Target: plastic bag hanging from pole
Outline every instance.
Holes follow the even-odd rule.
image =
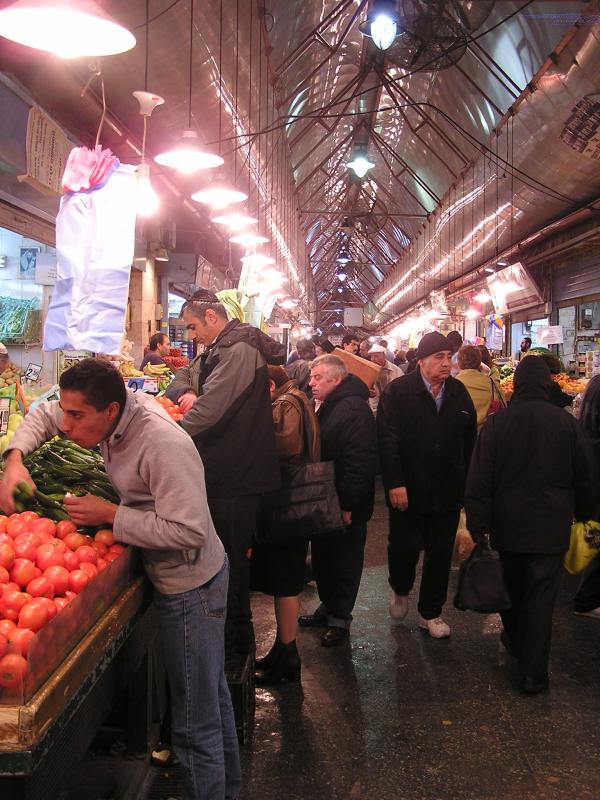
[[[77,185],[86,186],[80,175],[82,168],[90,171],[89,190],[68,191],[62,198],[56,224],[57,276],[44,328],[43,350],[83,350],[112,354],[119,353],[124,327],[131,265],[134,253],[136,208],[136,182],[135,167],[120,164],[109,151],[89,151],[77,147],[71,154],[62,184],[69,184],[68,177],[78,171]]]

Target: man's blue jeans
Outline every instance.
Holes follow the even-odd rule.
[[[174,595],[155,594],[155,604],[158,611],[171,697],[172,715],[172,743],[182,767],[184,783],[184,800],[231,800],[239,795],[241,783],[239,752],[232,704],[224,672],[224,628],[227,602],[228,562],[226,557],[223,567],[210,581],[194,590]]]

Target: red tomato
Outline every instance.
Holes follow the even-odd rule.
[[[7,544],[12,547],[13,547],[13,538],[6,533],[0,533],[0,544]]]
[[[62,540],[70,533],[75,533],[77,530],[76,524],[69,520],[65,520],[57,523],[56,528],[56,537]]]
[[[107,546],[99,542],[94,541],[92,545],[93,549],[96,551],[98,558],[102,557],[106,554],[108,550]]]
[[[69,580],[69,589],[78,595],[88,584],[90,581],[89,577],[83,570],[79,569],[70,573]]]
[[[14,548],[7,544],[0,544],[0,566],[1,566],[9,570],[12,566],[16,557]]]
[[[19,519],[19,515],[13,515],[17,518],[10,517],[6,524],[6,532],[14,538],[15,537],[29,530],[29,524],[24,522]]]
[[[35,634],[31,629],[15,627],[9,634],[7,637],[8,648],[10,652],[15,652],[22,656],[26,657],[28,653],[29,645]]]
[[[57,597],[53,600],[57,608],[57,609],[58,614],[62,610],[69,604],[69,600],[65,597]]]
[[[70,533],[65,536],[64,541],[68,548],[75,551],[80,547],[87,543],[86,538],[83,534],[75,532],[76,533]]]
[[[39,532],[36,531],[35,535],[37,536],[40,544],[44,543],[57,541],[53,535],[45,531]]]
[[[120,553],[117,553],[109,551],[104,558],[105,561],[110,564],[111,563],[120,557]]]
[[[28,628],[35,632],[39,631],[49,620],[49,615],[47,607],[45,603],[41,602],[42,598],[27,603],[19,612],[18,627],[23,628]]]
[[[39,515],[33,511],[25,511],[20,514],[19,518],[24,522],[30,525],[39,519]]]
[[[4,586],[5,585],[9,582],[10,578],[8,571],[4,566],[0,566],[0,585]]]
[[[7,515],[0,515],[0,531],[1,533],[5,533],[6,524],[8,517],[5,516]]]
[[[2,619],[0,622],[0,635],[5,636],[3,637],[8,637],[9,633],[16,628],[16,623],[8,619]]]
[[[36,577],[36,569],[35,565],[31,560],[24,558],[17,558],[11,568],[10,575],[11,580],[17,583],[22,588],[23,588]]]
[[[33,580],[27,585],[26,590],[33,598],[38,597],[53,598],[55,593],[55,587],[48,578],[41,576],[43,577],[38,577]]]
[[[125,551],[125,547],[119,543],[115,543],[109,547],[109,552],[120,554]]]
[[[77,594],[71,590],[67,590],[64,594],[65,599],[66,599],[70,602],[74,600],[77,596]]]
[[[21,688],[27,665],[26,659],[17,654],[6,654],[0,661],[0,686],[10,689]]]
[[[94,564],[97,562],[98,555],[96,551],[92,546],[88,545],[84,545],[77,548],[76,553],[79,557],[80,563],[87,562]]]
[[[106,561],[103,557],[99,557],[96,565],[98,572],[102,572],[107,567],[109,562]]]
[[[54,589],[54,593],[58,595],[63,595],[68,588],[69,580],[69,571],[63,566],[54,565],[56,566],[51,566],[44,571],[44,578],[48,580],[52,585]]]
[[[2,658],[8,651],[8,643],[6,637],[0,634],[0,658]]]
[[[64,565],[66,569],[70,572],[79,568],[79,557],[76,552],[67,549],[64,553]]]
[[[41,517],[36,522],[32,523],[31,530],[35,532],[40,532],[45,531],[49,533],[54,537],[56,529],[56,524],[54,521],[47,518]]]
[[[94,537],[95,541],[103,544],[108,547],[114,544],[114,538],[113,533],[111,529],[101,529],[97,531]]]
[[[23,534],[16,537],[13,544],[16,558],[25,558],[32,561],[35,560],[37,547],[41,544],[38,538],[31,534]]]
[[[97,575],[98,571],[97,567],[93,564],[89,562],[82,562],[79,569],[87,574],[91,582]]]
[[[62,542],[52,543],[54,542],[47,542],[38,547],[36,551],[35,560],[38,567],[43,571],[52,566],[64,566],[64,555],[65,549],[62,545]]]
[[[38,598],[38,600],[44,603],[48,613],[48,621],[52,620],[58,612],[58,608],[55,603],[53,599],[45,597]]]

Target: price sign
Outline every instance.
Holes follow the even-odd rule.
[[[10,398],[6,397],[2,397],[0,400],[0,436],[6,435],[8,428],[8,424],[10,413]]]
[[[24,379],[32,383],[38,381],[42,370],[42,366],[30,362],[23,376]]]
[[[126,379],[128,388],[134,392],[141,392],[153,394],[157,394],[159,390],[157,378],[145,377],[130,377]]]

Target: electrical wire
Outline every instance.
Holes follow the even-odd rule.
[[[174,0],[169,6],[150,19],[147,19],[142,23],[132,28],[134,31],[139,29],[157,20],[168,13],[173,8],[182,1],[180,0]]]

